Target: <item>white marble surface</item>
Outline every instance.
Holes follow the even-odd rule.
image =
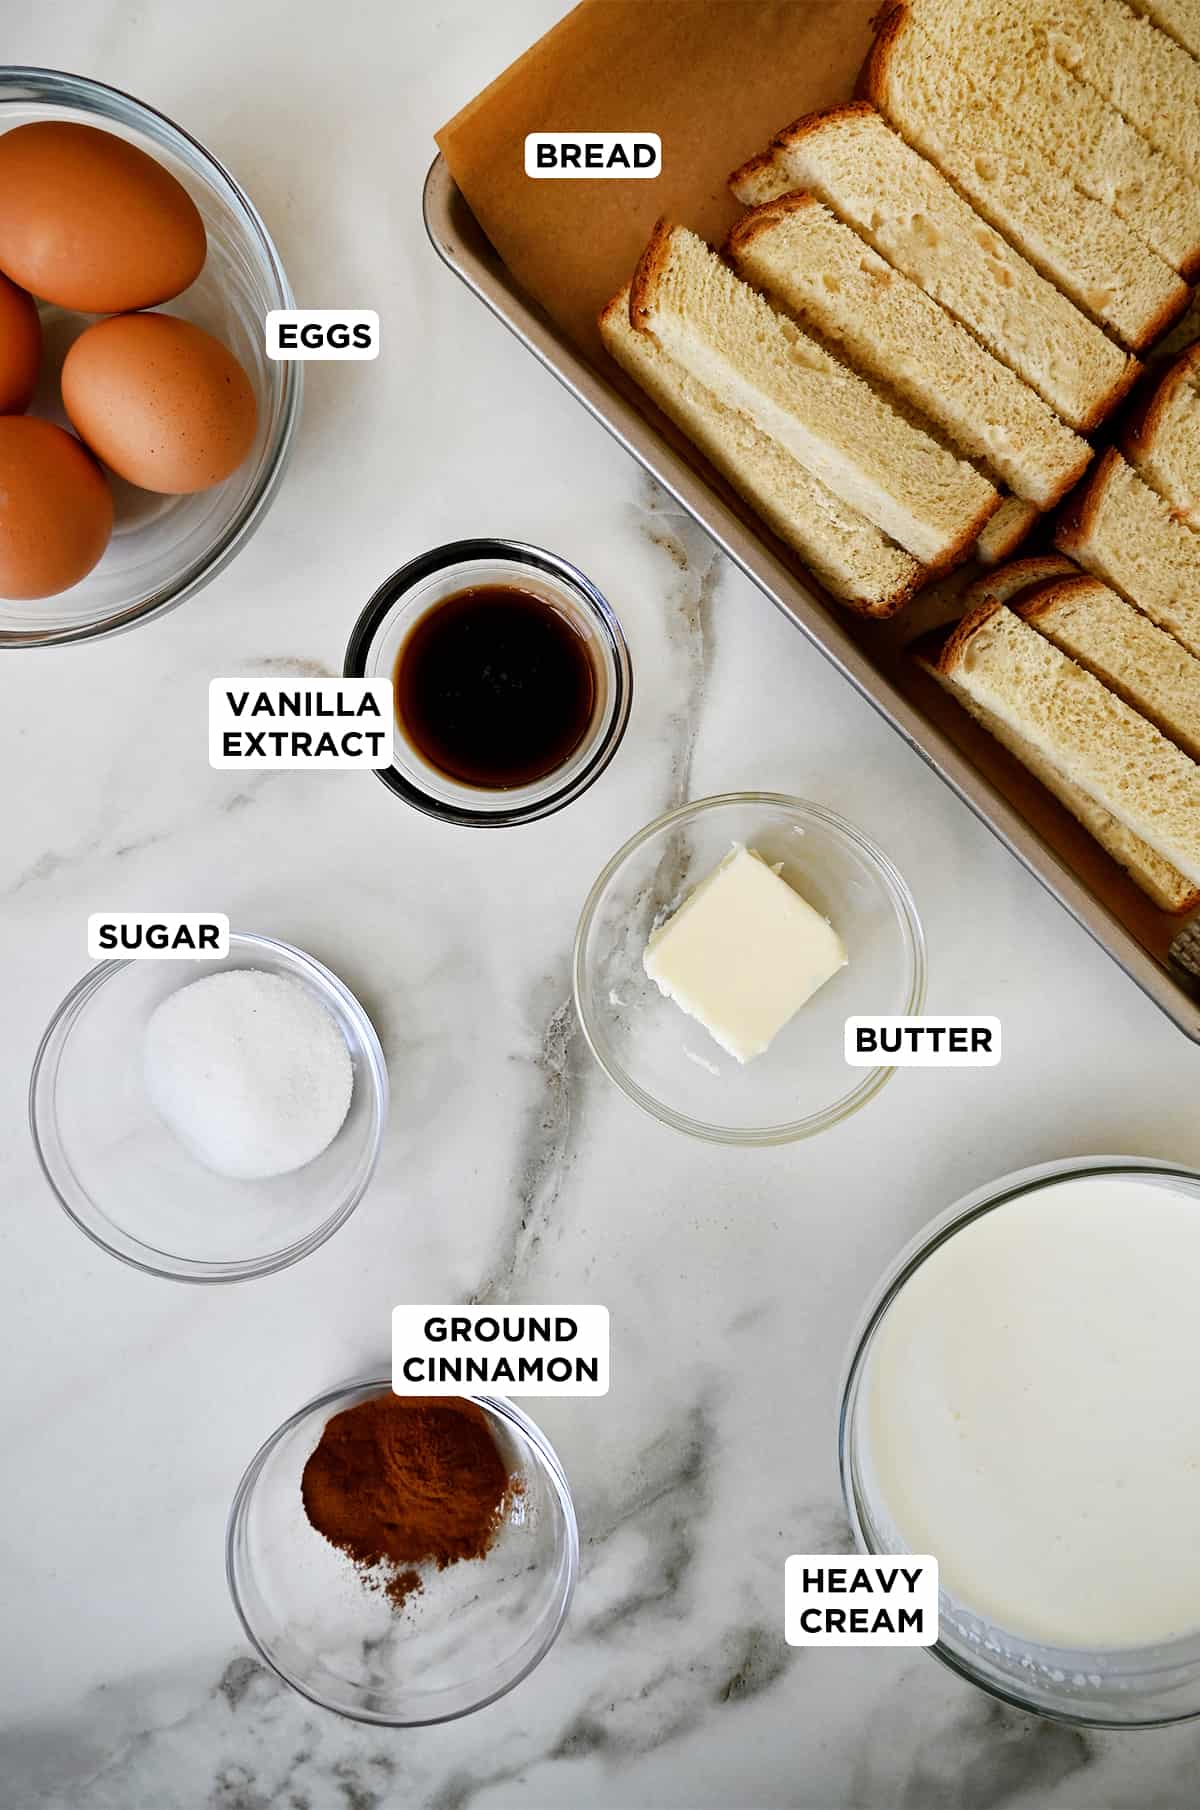
[[[0,1810],[587,1810],[690,1806],[879,1810],[1177,1810],[1196,1801],[1196,1730],[1101,1739],[1007,1712],[918,1654],[790,1652],[781,1641],[782,1560],[788,1551],[845,1547],[834,1462],[835,1385],[851,1323],[884,1262],[926,1218],[973,1185],[1027,1162],[1107,1148],[1200,1162],[1199,1057],[894,736],[435,261],[418,217],[432,129],[556,17],[559,0],[434,0],[429,4],[134,6],[129,0],[6,0],[4,57],[93,73],[152,100],[215,148],[259,201],[304,304],[378,307],[388,348],[378,365],[313,366],[297,458],[266,526],[229,571],[176,615],[105,645],[8,658],[4,676],[2,1243]],[[408,1735],[368,1731],[315,1711],[251,1661],[224,1590],[222,1524],[240,1470],[261,1439],[304,1398],[381,1361],[393,1302],[470,1296],[604,1300],[614,1313],[613,1389],[603,1402],[538,1404],[573,1482],[584,1535],[584,1573],[567,1631],[543,1667],[511,1697],[464,1723]],[[28,1063],[45,1020],[84,967],[85,915],[94,908],[210,904],[219,892],[234,921],[308,946],[356,987],[376,1018],[392,1071],[394,1104],[380,1176],[354,1218],[325,1249],[287,1273],[242,1287],[195,1291],[128,1271],[78,1236],[37,1176],[24,1120]],[[598,868],[626,834],[676,800],[745,784],[824,798],[879,837],[911,879],[929,933],[932,1008],[1001,1014],[1007,1055],[1000,1070],[901,1074],[864,1114],[813,1143],[760,1153],[704,1148],[643,1119],[589,1063],[568,1010],[568,952],[578,906]],[[443,829],[405,810],[370,777],[215,774],[205,761],[207,679],[283,661],[337,670],[351,620],[376,582],[409,554],[448,538],[494,530],[558,548],[590,572],[620,610],[637,662],[637,709],[620,758],[587,799],[545,825],[493,837]]]

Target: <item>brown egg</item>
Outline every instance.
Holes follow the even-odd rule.
[[[62,369],[62,398],[70,420],[89,447],[122,478],[149,491],[170,494],[192,493],[222,482],[242,463],[253,445],[258,420],[254,391],[242,366],[221,342],[193,324],[157,313],[125,315],[93,324],[72,346]]]
[[[206,236],[200,213],[184,188],[166,169],[132,143],[96,128],[65,121],[41,121],[17,127],[0,136],[0,271],[38,297],[68,309],[89,313],[112,313],[146,307],[174,297],[196,279],[206,258]]]
[[[0,417],[0,597],[20,600],[47,597],[78,583],[98,562],[110,539],[113,517],[112,496],[103,472],[80,442],[60,427],[34,417],[13,415]]]
[[[41,328],[36,306],[26,292],[0,274],[0,415],[23,412],[27,408],[36,388],[41,350]]]

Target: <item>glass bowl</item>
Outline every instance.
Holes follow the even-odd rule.
[[[309,1525],[301,1502],[301,1474],[330,1417],[363,1401],[391,1393],[388,1379],[367,1379],[332,1391],[301,1408],[260,1448],[241,1481],[228,1518],[226,1574],[236,1610],[256,1652],[284,1681],[316,1704],[355,1720],[387,1726],[419,1726],[456,1719],[498,1699],[525,1678],[549,1651],[565,1620],[578,1572],[579,1540],[569,1486],[553,1449],[538,1428],[508,1400],[470,1397],[485,1414],[502,1455],[525,1482],[495,1544],[483,1560],[463,1561],[423,1575],[423,1587],[398,1613],[379,1592],[367,1589],[351,1562]]]
[[[1080,1650],[1042,1644],[1015,1634],[980,1616],[948,1593],[941,1579],[939,1640],[929,1651],[952,1670],[996,1698],[1031,1713],[1074,1725],[1102,1728],[1151,1727],[1200,1716],[1200,1633],[1151,1646]],[[843,1497],[857,1546],[864,1552],[891,1556],[905,1551],[905,1543],[892,1522],[872,1459],[869,1404],[871,1361],[879,1332],[894,1301],[916,1272],[955,1235],[982,1217],[1064,1181],[1095,1177],[1160,1181],[1174,1193],[1192,1196],[1200,1213],[1200,1173],[1149,1159],[1099,1156],[1050,1162],[1017,1172],[980,1188],[936,1218],[911,1241],[878,1284],[852,1342],[841,1395],[839,1453]],[[1137,1551],[1113,1555],[1113,1564],[1137,1565]],[[1096,1329],[1095,1361],[1104,1364],[1103,1328]],[[978,1303],[981,1339],[987,1337],[987,1302]],[[1038,1478],[1030,1476],[1027,1486],[1036,1499]],[[1048,1518],[1044,1537],[1053,1538],[1053,1525]],[[1146,1540],[1154,1539],[1154,1526],[1146,1525]],[[1045,1387],[1054,1389],[1054,1376],[1046,1376]]]
[[[282,479],[300,407],[303,366],[266,358],[265,319],[267,311],[296,305],[277,251],[252,202],[217,160],[173,122],[128,95],[86,78],[42,69],[0,69],[0,133],[31,122],[54,119],[89,124],[132,141],[166,167],[186,188],[202,214],[208,237],[208,261],[194,285],[156,310],[190,320],[225,341],[243,365],[255,390],[260,418],[254,447],[241,467],[225,483],[192,496],[162,497],[138,489],[109,474],[116,510],[113,538],[100,563],[82,582],[56,597],[20,602],[0,600],[0,646],[36,646],[88,640],[127,629],[181,604],[226,566],[260,523]],[[59,370],[70,346],[93,318],[41,304],[44,350],[42,377],[31,411],[69,427],[59,399]]]
[[[583,574],[558,556],[523,542],[492,538],[464,540],[438,547],[408,562],[381,585],[360,615],[348,645],[344,665],[345,676],[392,679],[401,647],[418,620],[447,597],[474,586],[505,585],[536,593],[578,626],[588,643],[597,682],[595,708],[589,729],[565,763],[532,784],[518,788],[487,790],[454,780],[428,763],[393,723],[393,764],[376,772],[392,792],[423,812],[447,822],[474,827],[506,827],[546,817],[580,796],[608,766],[624,735],[632,702],[632,670],[627,646],[616,616],[608,602]]]
[[[268,937],[233,933],[227,959],[196,961],[163,959],[99,962],[82,978],[55,1013],[36,1053],[30,1088],[30,1118],[36,1150],[46,1179],[76,1225],[111,1254],[149,1273],[192,1282],[231,1282],[283,1269],[313,1251],[346,1221],[365,1191],[377,1163],[387,1114],[388,1080],[382,1049],[364,1009],[339,979],[309,955]],[[344,1036],[353,1064],[353,1092],[347,1117],[332,1143],[305,1168],[264,1181],[230,1180],[198,1164],[155,1114],[142,1080],[142,1046],[147,1020],[162,999],[183,985],[215,973],[246,967],[295,979],[331,1013]]]
[[[844,1023],[851,1014],[920,1013],[925,992],[925,943],[913,898],[890,859],[861,832],[824,806],[778,794],[747,792],[712,797],[673,810],[633,836],[605,867],[584,905],[574,946],[575,1005],[588,1045],[606,1073],[637,1105],[679,1131],[726,1144],[771,1145],[812,1136],[854,1113],[878,1092],[893,1070],[848,1068],[844,1056]],[[761,855],[839,930],[847,949],[849,964],[820,989],[757,1059],[742,1066],[646,977],[641,960],[649,936],[739,842]]]

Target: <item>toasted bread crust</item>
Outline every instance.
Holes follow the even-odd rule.
[[[652,296],[663,266],[670,253],[671,241],[675,228],[663,217],[655,223],[650,239],[639,260],[630,285],[629,296],[630,322],[638,331],[648,331],[647,320],[652,304]]]
[[[804,190],[795,190],[755,206],[739,219],[730,230],[722,248],[722,255],[729,260],[736,260],[737,254],[745,249],[762,232],[768,229],[781,219],[820,204],[815,196]]]
[[[1193,292],[1181,282],[1179,291],[1173,300],[1168,301],[1140,335],[1131,342],[1132,349],[1136,354],[1148,350],[1157,339],[1168,331],[1189,309]]]
[[[1003,562],[1008,561],[1033,531],[1043,512],[1035,509],[1033,519],[1015,519],[1007,540],[1002,544],[989,546],[985,554],[981,546],[977,546],[977,557],[992,571]]]
[[[1107,590],[1102,582],[1085,573],[1078,573],[1037,587],[1033,593],[1009,605],[1019,617],[1033,625],[1059,605],[1085,592],[1096,589]]]
[[[1119,449],[1109,447],[1097,460],[1088,479],[1069,499],[1055,526],[1054,545],[1059,551],[1071,557],[1077,557],[1087,540],[1093,520],[1109,484],[1124,463]]]
[[[906,22],[908,8],[902,4],[889,4],[878,14],[875,38],[865,60],[856,83],[855,92],[856,99],[864,101],[887,118],[882,99],[885,87],[884,69],[894,45]]]
[[[1077,431],[1086,434],[1097,430],[1124,400],[1143,372],[1144,367],[1136,357],[1130,354],[1121,378],[1080,423]]]
[[[1137,464],[1151,453],[1165,414],[1173,402],[1180,387],[1192,380],[1200,382],[1200,343],[1187,349],[1169,366],[1157,385],[1133,411],[1124,426],[1120,444],[1130,462]]]
[[[867,100],[854,100],[836,107],[817,111],[801,116],[773,136],[766,150],[746,162],[728,176],[728,185],[736,194],[739,183],[752,179],[760,172],[773,166],[776,151],[784,149],[811,133],[821,129],[830,123],[875,113],[877,109]]]
[[[964,602],[969,610],[988,602],[1009,602],[1014,598],[1037,587],[1078,575],[1078,569],[1063,555],[1050,553],[1032,556],[997,567],[971,584],[964,593]]]
[[[1003,606],[996,599],[989,599],[969,611],[953,628],[936,652],[931,651],[927,658],[922,652],[919,658],[937,672],[951,674],[961,659],[970,640]]]

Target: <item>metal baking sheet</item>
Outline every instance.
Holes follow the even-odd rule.
[[[439,257],[711,536],[722,550],[834,665],[1191,1041],[1200,1042],[1200,982],[1170,955],[1171,938],[1184,924],[1134,904],[1126,922],[1064,860],[970,754],[973,727],[964,723],[962,747],[889,677],[886,640],[868,644],[858,620],[830,606],[718,487],[696,468],[612,381],[586,361],[517,285],[485,236],[439,154],[427,174],[423,202],[426,230]],[[1063,833],[1089,840],[1064,821]]]

